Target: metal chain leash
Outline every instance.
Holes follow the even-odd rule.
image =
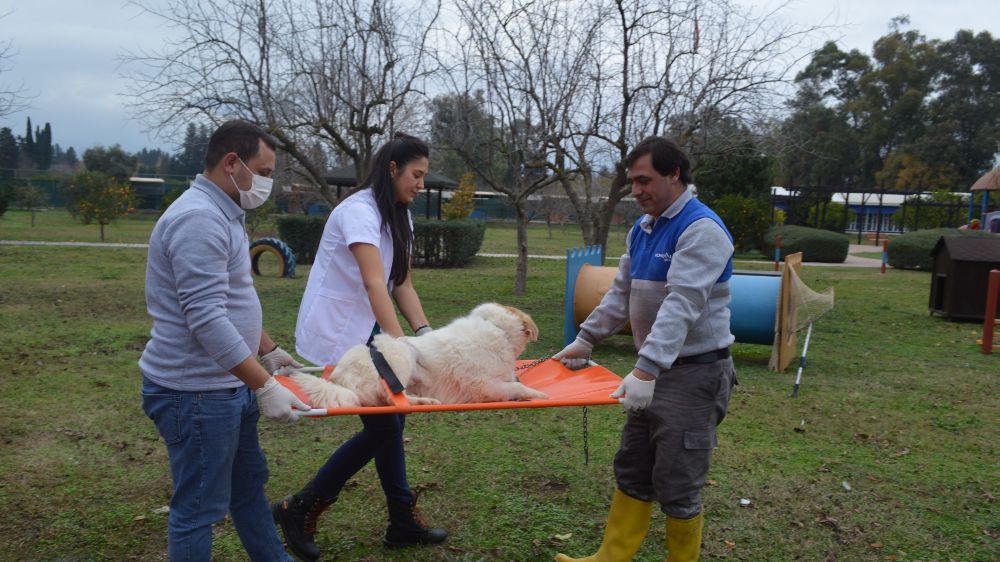
[[[545,356],[541,358],[533,361],[524,365],[518,366],[515,369],[516,372],[521,371],[525,371],[530,369],[550,359],[552,356]]]

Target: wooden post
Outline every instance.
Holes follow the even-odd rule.
[[[881,273],[883,276],[886,272],[888,257],[888,247],[889,243],[887,238],[883,242],[883,251],[881,269]]]
[[[998,294],[1000,294],[1000,270],[994,269],[989,272],[989,280],[987,292],[986,307],[985,309],[981,350],[983,354],[992,354],[994,329],[996,320],[998,299]]]

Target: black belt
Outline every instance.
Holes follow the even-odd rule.
[[[730,348],[723,348],[721,349],[715,350],[695,355],[680,357],[675,360],[672,365],[673,367],[689,364],[709,364],[730,357]]]
[[[387,384],[393,393],[399,393],[405,390],[404,386],[400,381],[389,365],[382,353],[372,344],[369,348],[371,358],[376,369],[381,378],[385,380]]]

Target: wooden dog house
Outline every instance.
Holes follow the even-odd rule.
[[[982,321],[984,314],[990,269],[1000,269],[1000,236],[979,237],[957,236],[942,236],[932,250],[932,276],[929,300],[929,309],[932,314],[936,313],[950,319]]]

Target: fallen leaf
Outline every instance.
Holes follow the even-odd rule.
[[[557,540],[561,541],[565,541],[571,538],[572,537],[572,533],[567,533],[565,534],[555,534],[554,537]]]
[[[870,548],[871,548],[875,550],[881,549],[883,546],[883,544],[879,542],[869,544]]]
[[[849,482],[845,480],[845,481],[842,482],[842,487],[843,487],[845,491],[852,491],[852,488]]]
[[[146,516],[141,515],[137,515],[139,516],[134,517],[133,521],[138,522],[144,521],[145,517]]]
[[[724,540],[724,543],[727,549],[732,550],[736,547],[736,543],[728,540]]]
[[[717,481],[715,480],[710,479],[706,481],[709,486],[713,486],[717,485]]]
[[[904,448],[894,454],[895,457],[900,457],[909,454],[910,450],[908,448]]]

